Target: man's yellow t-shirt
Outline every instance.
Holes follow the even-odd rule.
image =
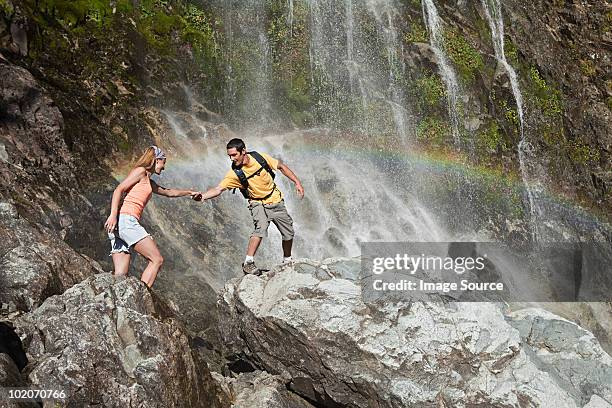
[[[274,193],[269,197],[261,202],[264,204],[273,204],[282,201],[282,194],[275,184],[269,173],[264,168],[259,174],[249,178],[251,175],[259,170],[261,166],[253,156],[249,154],[249,164],[241,166],[243,171],[248,180],[248,190],[249,196],[255,199],[266,197],[274,188]],[[238,177],[233,170],[229,170],[220,183],[218,187],[228,189],[243,188]],[[279,161],[264,153],[259,153],[273,170],[278,170]]]

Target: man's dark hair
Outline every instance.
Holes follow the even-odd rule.
[[[244,150],[246,148],[245,144],[243,140],[238,138],[232,138],[227,144],[227,149],[235,148],[239,152]]]

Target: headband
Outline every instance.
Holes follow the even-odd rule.
[[[154,145],[150,146],[153,148],[154,148],[154,152],[156,160],[157,159],[166,159],[166,157],[163,151],[158,147]]]

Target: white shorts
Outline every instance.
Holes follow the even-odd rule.
[[[129,253],[131,247],[146,237],[150,236],[144,228],[139,223],[138,219],[132,215],[124,214],[120,214],[117,227],[114,232],[108,234],[109,239],[111,242],[111,254],[116,253],[125,252]]]

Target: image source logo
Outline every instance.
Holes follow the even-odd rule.
[[[611,301],[612,285],[610,250],[602,244],[592,243],[571,243],[547,244],[536,247],[512,248],[501,243],[481,242],[455,242],[433,243],[411,242],[374,242],[361,244],[361,276],[362,294],[366,302],[378,301],[382,299],[432,301],[440,300],[455,301],[523,301],[544,302]]]

